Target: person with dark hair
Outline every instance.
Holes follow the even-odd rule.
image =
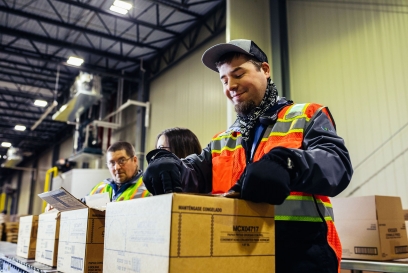
[[[201,154],[201,145],[197,137],[191,130],[184,128],[175,127],[171,128],[165,130],[158,134],[156,144],[156,149],[165,149],[171,152],[180,158],[184,158],[191,154]]]
[[[223,194],[227,196],[237,196],[245,200],[275,205],[275,264],[277,273],[329,273],[340,272],[340,264],[342,251],[339,237],[334,224],[333,209],[329,198],[337,195],[347,187],[351,179],[353,171],[348,151],[342,138],[337,135],[334,120],[328,108],[316,103],[308,103],[296,104],[289,100],[279,97],[276,86],[271,80],[271,71],[266,54],[251,40],[240,39],[216,45],[206,50],[201,58],[204,65],[219,74],[225,96],[232,102],[237,113],[237,121],[226,130],[214,136],[208,146],[203,149],[200,155],[190,155],[183,159],[179,159],[169,152],[161,149],[153,150],[147,154],[148,165],[143,178],[147,188],[155,195],[173,192],[189,192]]]
[[[91,190],[90,195],[108,192],[110,196],[111,201],[120,201],[146,197],[151,195],[144,185],[142,178],[143,172],[139,169],[138,160],[136,156],[134,147],[128,142],[119,141],[113,144],[108,148],[106,156],[107,160],[107,165],[112,176],[112,177],[105,180],[98,184]]]

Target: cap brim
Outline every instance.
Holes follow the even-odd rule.
[[[212,70],[216,72],[218,72],[218,70],[215,64],[220,58],[223,55],[230,52],[237,52],[252,56],[254,56],[240,47],[237,46],[232,44],[226,43],[222,43],[224,44],[218,44],[213,46],[206,50],[202,56],[202,60],[203,64]]]

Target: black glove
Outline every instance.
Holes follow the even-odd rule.
[[[229,191],[241,192],[241,198],[247,200],[260,203],[261,202],[265,202],[270,204],[279,205],[283,203],[286,198],[290,193],[291,170],[288,167],[288,157],[283,154],[287,153],[282,153],[282,149],[288,150],[284,148],[276,148],[280,151],[274,149],[267,153],[258,161],[248,165],[238,181]]]
[[[149,152],[146,156],[149,165],[143,175],[143,180],[148,191],[154,195],[156,195],[173,192],[182,192],[182,188],[181,184],[182,176],[183,169],[184,169],[182,161],[176,156],[172,153],[166,150],[162,149],[156,149]]]

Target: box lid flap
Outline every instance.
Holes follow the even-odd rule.
[[[347,198],[331,198],[334,212],[335,221],[343,219],[352,220],[366,220],[371,219],[383,221],[386,220],[403,220],[404,218],[400,196],[384,196],[374,195],[372,196],[346,197]]]
[[[402,208],[401,198],[397,196],[376,196],[376,202],[377,216],[378,220],[399,220],[403,221],[404,217],[403,211]]]
[[[375,205],[375,196],[361,196],[359,197],[350,197],[338,198],[340,197],[331,198],[331,202],[333,206],[334,218],[335,221],[344,219],[347,220],[377,220]]]
[[[38,194],[39,197],[61,212],[65,211],[74,210],[85,208],[89,207],[76,198],[71,194],[63,188],[59,189],[55,190]]]
[[[108,192],[106,192],[104,193],[96,194],[85,196],[85,201],[88,207],[96,209],[101,211],[105,211],[106,209],[107,204],[110,203],[110,196]]]

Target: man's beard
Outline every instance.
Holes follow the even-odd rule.
[[[239,116],[247,116],[256,106],[255,102],[252,100],[248,100],[250,101],[245,101],[240,103],[236,105],[235,106],[235,110]]]

